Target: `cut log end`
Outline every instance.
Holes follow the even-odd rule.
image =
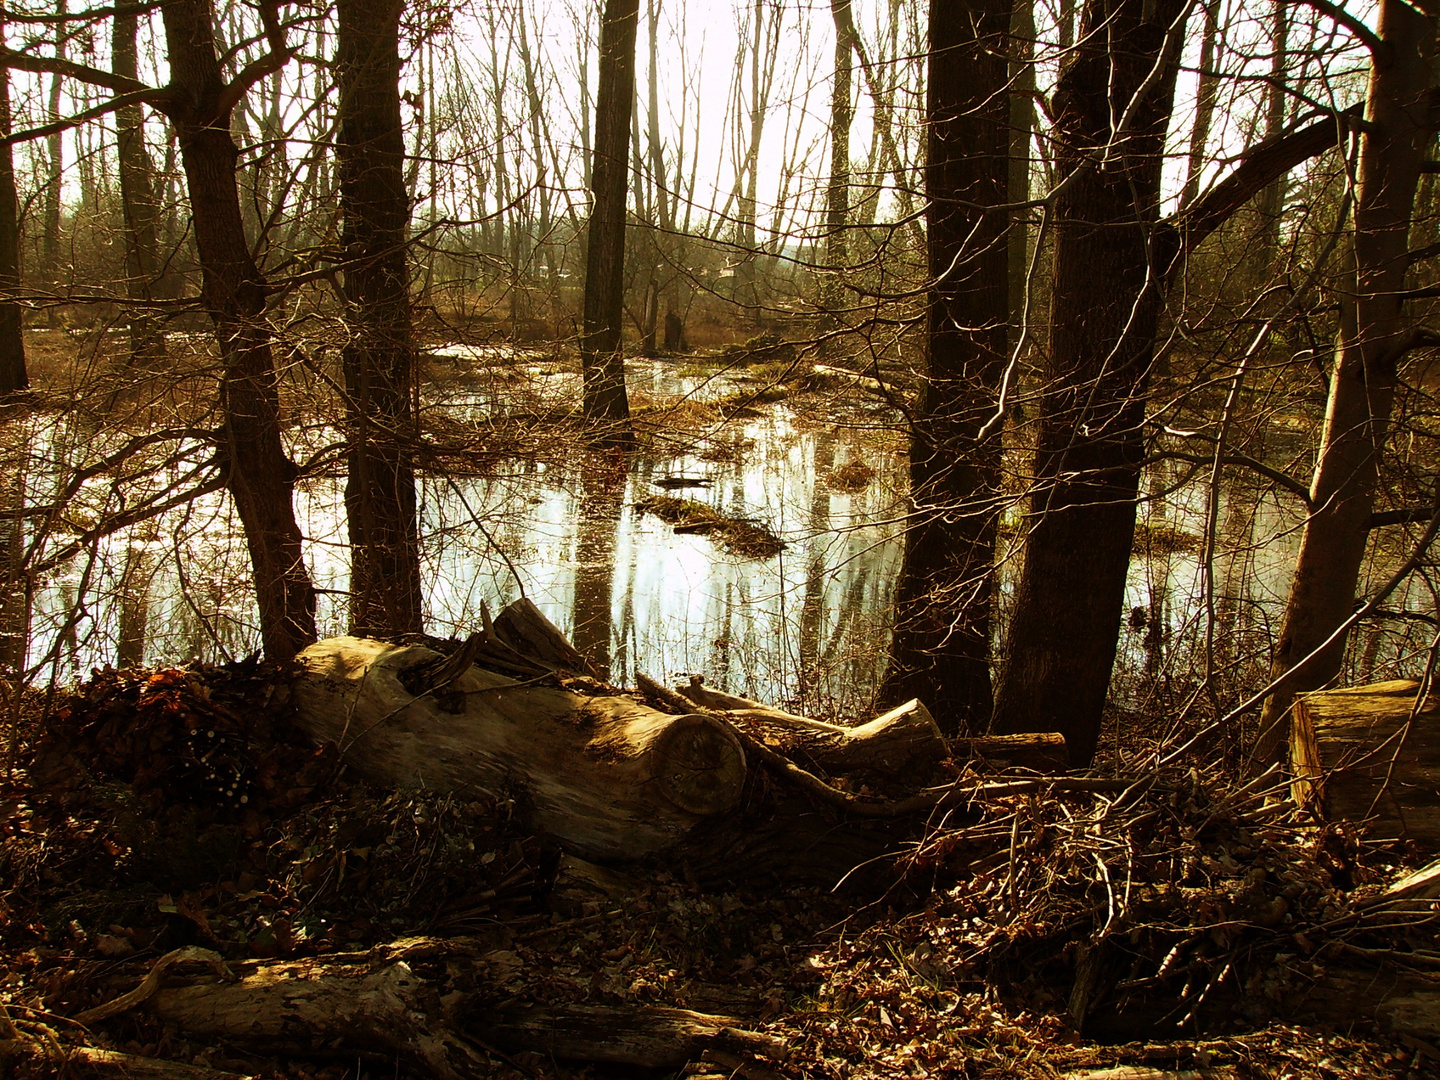
[[[738,803],[746,774],[746,762],[742,745],[730,725],[716,718],[699,714],[689,714],[674,719],[659,735],[652,750],[653,776],[665,798],[682,810],[704,816],[729,810]]]

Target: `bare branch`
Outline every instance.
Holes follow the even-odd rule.
[[[1363,123],[1363,110],[1356,106],[1257,144],[1246,152],[1232,171],[1204,195],[1164,223],[1176,233],[1177,252],[1169,269],[1172,273],[1198,245],[1242,206],[1267,186],[1303,162],[1341,143],[1347,134]]]
[[[148,89],[118,96],[80,113],[38,127],[26,129],[0,137],[0,146],[9,146],[42,138],[71,129],[130,105],[153,103],[155,93],[165,93]]]
[[[16,51],[0,44],[0,67],[43,73],[53,73],[107,89],[122,95],[145,94],[137,100],[158,104],[169,100],[172,96],[168,90],[153,88],[137,80],[117,75],[112,72],[60,58],[42,56]]]
[[[1305,4],[1329,18],[1346,29],[1367,47],[1373,53],[1384,50],[1384,43],[1363,21],[1340,5],[1326,0],[1300,0]]]
[[[283,68],[293,55],[295,50],[287,45],[284,26],[280,20],[277,0],[262,0],[259,8],[266,39],[270,47],[270,51],[248,64],[227,85],[219,96],[216,106],[217,115],[225,116],[238,105],[252,86]]]

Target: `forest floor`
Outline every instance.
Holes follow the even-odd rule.
[[[1364,1024],[1312,1027],[1274,1021],[1298,986],[1318,982],[1332,958],[1388,950],[1434,955],[1434,903],[1422,919],[1366,921],[1367,906],[1421,854],[1368,845],[1345,829],[1299,829],[1269,817],[1248,793],[1190,772],[1188,782],[1107,796],[1053,792],[998,800],[963,830],[937,820],[913,849],[834,890],[759,881],[702,889],[679,869],[611,874],[600,892],[572,889],[561,853],[515,827],[506,799],[378,790],[347,778],[332,749],[306,746],[290,726],[286,673],[256,663],[99,674],[77,691],[27,695],[0,791],[0,1075],[85,1075],[108,1050],[109,1076],[350,1078],[428,1074],[364,1044],[291,1038],[284,1043],[195,1038],[156,1019],[142,1001],[107,1018],[90,1011],[142,986],[171,951],[196,946],[228,963],[351,954],[400,939],[489,940],[506,960],[491,994],[506,1001],[666,1005],[733,1017],[780,1049],[765,1057],[704,1053],[678,1070],[557,1060],[521,1045],[480,1044],[495,1077],[726,1076],[758,1078],[971,1077],[1227,1077],[1314,1078],[1440,1075],[1440,1052],[1423,1039],[1366,1035]],[[1113,950],[1106,1004],[1085,974],[1106,948]],[[1097,1036],[1076,1032],[1077,1009]]]

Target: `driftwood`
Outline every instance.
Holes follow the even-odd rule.
[[[1418,686],[1415,681],[1399,680],[1300,696],[1295,703],[1291,739],[1294,800],[1322,819],[1366,823],[1370,837],[1381,840],[1410,839],[1433,851],[1440,847],[1440,708],[1433,699],[1424,702],[1411,723]]]
[[[679,701],[714,710],[788,756],[831,775],[861,772],[876,772],[909,779],[913,783],[923,782],[950,752],[927,708],[914,699],[861,726],[843,727],[764,706],[757,702],[716,691],[694,678],[689,685],[677,688]]]

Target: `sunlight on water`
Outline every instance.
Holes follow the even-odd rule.
[[[627,462],[510,460],[482,475],[421,477],[421,520],[427,630],[438,636],[463,636],[515,598],[527,596],[618,684],[633,685],[637,671],[672,683],[697,673],[719,689],[836,717],[865,715],[884,668],[894,581],[899,570],[906,470],[898,442],[864,430],[809,423],[775,403],[724,429],[730,453],[700,457],[695,440]],[[113,536],[40,575],[33,585],[29,659],[37,679],[72,680],[103,664],[237,658],[256,650],[259,641],[245,545],[226,496],[213,493]],[[1226,483],[1219,512],[1213,602],[1207,604],[1203,536],[1208,511],[1206,487],[1163,465],[1147,471],[1112,692],[1120,703],[1140,708],[1176,674],[1195,671],[1207,649],[1213,666],[1243,655],[1262,656],[1277,632],[1303,518],[1293,498],[1236,478]],[[178,483],[195,462],[177,461],[124,485],[99,476],[66,495],[73,465],[105,449],[106,437],[71,421],[39,417],[29,423],[32,470],[7,481],[33,507],[65,502],[41,553],[58,550],[81,530],[152,488]],[[319,594],[321,635],[345,632],[348,573],[342,478],[320,478],[302,483],[295,504]],[[770,527],[786,544],[779,556],[755,560],[730,554],[708,536],[681,533],[635,504],[658,493],[682,497]],[[734,383],[658,363],[636,363],[632,384],[653,397],[715,398]],[[576,378],[537,355],[524,382],[530,406],[549,407],[578,393]],[[471,418],[516,398],[514,387],[477,391],[473,385],[430,406]],[[1360,675],[1414,646],[1382,630],[1366,630],[1353,650]],[[857,460],[875,471],[856,491],[831,479],[834,469]],[[1434,603],[1417,580],[1391,606],[1421,608]],[[1017,568],[1007,561],[1000,577],[1000,624]],[[336,432],[311,428],[305,438],[322,444]],[[1382,578],[1394,560],[1380,556],[1371,576]],[[1217,630],[1208,640],[1202,630],[1211,613]],[[1011,543],[1023,517],[1011,516]]]

